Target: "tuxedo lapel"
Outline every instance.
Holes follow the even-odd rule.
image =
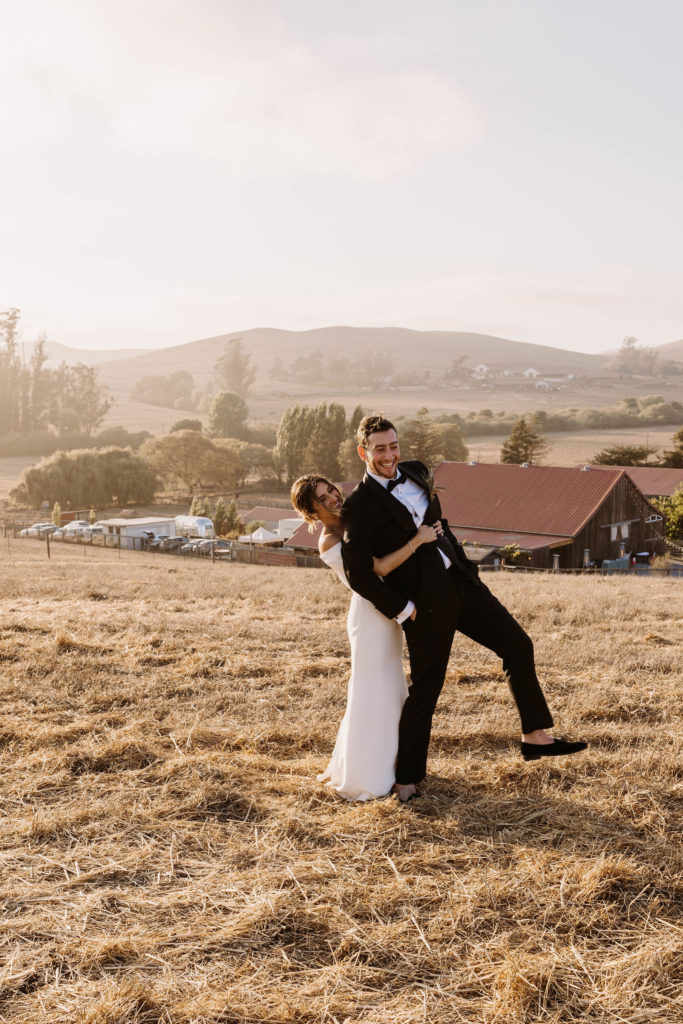
[[[415,533],[415,526],[412,516],[405,506],[385,488],[371,477],[366,474],[363,479],[363,483],[372,497],[385,507],[388,512],[395,518],[404,529],[408,531],[411,535]]]

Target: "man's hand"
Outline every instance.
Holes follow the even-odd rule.
[[[417,612],[416,613],[416,608],[413,608],[413,609],[409,617],[412,621],[415,621]]]

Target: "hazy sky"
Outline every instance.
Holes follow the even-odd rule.
[[[292,0],[0,0],[3,43],[0,65],[1,220],[0,309],[22,308],[26,338],[41,331],[66,344],[94,348],[165,345],[262,325],[301,329],[337,323],[483,331],[522,340],[594,352],[617,347],[625,334],[652,345],[683,337],[683,189],[683,77],[680,59],[683,6],[676,0]]]

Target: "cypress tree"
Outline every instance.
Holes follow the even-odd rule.
[[[216,536],[224,536],[227,531],[228,516],[222,496],[218,500],[215,507],[213,519]]]
[[[539,457],[543,456],[552,445],[540,431],[538,419],[534,414],[528,422],[525,417],[520,417],[514,425],[510,435],[503,445],[501,452],[501,463],[517,464],[538,462]]]

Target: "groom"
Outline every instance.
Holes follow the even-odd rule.
[[[344,503],[345,543],[343,550],[345,568],[351,587],[404,628],[409,653],[411,686],[400,720],[395,792],[403,803],[417,795],[416,784],[425,777],[432,718],[445,676],[454,633],[459,631],[499,655],[522,722],[521,752],[526,761],[583,750],[588,744],[551,738],[545,730],[554,725],[535,671],[532,642],[518,623],[480,580],[477,567],[466,556],[444,518],[426,467],[419,461],[400,462],[399,442],[393,423],[381,416],[366,416],[357,431],[358,453],[367,466],[364,478]],[[373,556],[381,557],[406,544],[422,524],[432,525],[440,520],[443,530],[434,543],[423,544],[401,565],[382,580],[373,571]]]

